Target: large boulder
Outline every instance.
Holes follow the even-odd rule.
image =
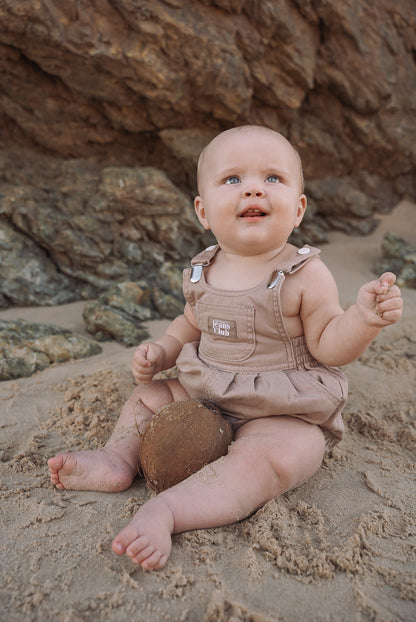
[[[44,156],[21,168],[16,175],[16,185],[9,183],[2,185],[1,194],[0,245],[0,304],[58,304],[78,299],[94,297],[118,281],[136,280],[142,278],[157,282],[159,273],[167,262],[183,262],[185,257],[192,257],[200,248],[202,235],[189,197],[171,182],[163,171],[150,167],[105,167],[81,160],[53,160]]]

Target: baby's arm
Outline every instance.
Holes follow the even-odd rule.
[[[360,356],[383,328],[398,321],[402,312],[402,301],[400,290],[395,284],[396,276],[390,272],[385,273],[375,280],[367,283],[360,288],[355,304],[345,311],[339,306],[338,293],[333,276],[321,261],[311,262],[314,274],[302,296],[301,317],[309,350],[318,361],[327,365],[339,366],[347,364]]]
[[[195,318],[191,308],[187,302],[184,310],[184,314],[177,317],[168,327],[164,335],[159,339],[154,342],[150,342],[139,345],[134,354],[132,365],[132,372],[136,381],[146,382],[150,382],[155,374],[163,370],[168,369],[174,365],[179,354],[184,344],[193,341],[199,341],[200,337],[200,332],[197,327]]]

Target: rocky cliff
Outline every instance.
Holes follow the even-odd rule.
[[[53,304],[97,295],[115,281],[157,277],[161,265],[169,263],[181,265],[205,243],[193,215],[192,196],[195,190],[195,161],[200,148],[219,131],[236,124],[261,123],[281,131],[299,147],[304,163],[310,211],[298,238],[320,244],[329,228],[337,228],[362,235],[374,229],[376,212],[387,212],[402,196],[416,197],[416,4],[411,0],[152,0],[0,0],[0,304]]]

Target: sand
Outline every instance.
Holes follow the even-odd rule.
[[[114,343],[104,344],[103,353],[89,359],[54,366],[27,379],[0,383],[0,492],[1,498],[0,561],[0,619],[11,622],[34,621],[76,622],[81,621],[187,621],[191,622],[344,621],[410,622],[416,619],[416,516],[415,512],[416,394],[416,290],[404,289],[405,311],[400,323],[385,330],[360,359],[345,368],[350,384],[350,397],[345,409],[346,439],[327,457],[318,473],[307,483],[275,500],[239,524],[174,536],[173,552],[164,570],[150,573],[111,553],[111,539],[151,494],[143,480],[137,479],[128,490],[120,493],[57,491],[48,481],[46,459],[61,450],[97,447],[104,443],[133,384],[129,369],[133,351]],[[380,253],[380,243],[385,230],[400,234],[410,243],[416,244],[416,206],[404,201],[390,215],[384,216],[378,230],[366,239],[333,233],[322,255],[337,279],[343,305],[353,303],[359,285],[374,277],[370,268]],[[81,314],[83,302],[53,308],[9,309],[0,313],[0,317],[50,321],[85,335]],[[163,321],[149,325],[154,337],[164,329]]]

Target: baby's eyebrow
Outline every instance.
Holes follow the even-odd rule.
[[[214,175],[214,181],[220,183],[226,179],[230,177],[241,177],[240,173],[237,172],[236,169],[228,169],[230,170],[221,171]]]
[[[240,176],[238,175],[240,174],[236,167],[232,167],[234,168],[228,168],[221,171],[218,174],[219,177]]]

